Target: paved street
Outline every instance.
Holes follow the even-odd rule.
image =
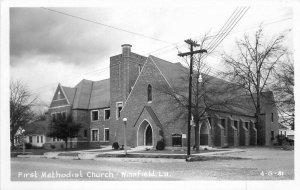
[[[289,151],[267,148],[247,148],[244,152],[234,153],[223,155],[227,157],[240,157],[241,159],[209,160],[211,161],[193,162],[175,161],[160,159],[160,162],[152,161],[148,159],[136,161],[131,160],[125,161],[121,161],[117,158],[113,158],[101,160],[72,160],[56,159],[34,158],[12,158],[12,180],[37,180],[41,181],[50,180],[136,180],[273,180],[294,179],[294,151]]]

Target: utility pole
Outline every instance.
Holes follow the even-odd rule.
[[[193,55],[199,53],[207,53],[207,50],[204,49],[196,50],[194,52],[193,47],[196,47],[201,46],[195,42],[197,41],[193,41],[190,39],[188,39],[184,42],[190,45],[190,52],[183,53],[179,53],[178,56],[184,57],[185,56],[190,56],[190,67],[189,84],[189,100],[188,111],[189,109],[188,116],[188,129],[187,140],[188,138],[187,147],[187,156],[190,156],[190,150],[191,128],[191,108],[192,90],[192,83],[193,65]]]

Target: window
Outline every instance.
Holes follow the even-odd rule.
[[[249,129],[249,122],[245,122],[245,128],[248,129]]]
[[[104,120],[106,120],[110,119],[110,109],[104,109]]]
[[[57,141],[56,140],[55,136],[53,139],[53,142]]]
[[[116,105],[116,119],[119,119],[120,118],[120,114],[123,107],[123,102],[117,102]]]
[[[43,136],[41,136],[41,143],[43,143]]]
[[[147,90],[148,98],[148,102],[152,102],[152,87],[149,83]]]
[[[39,143],[39,136],[37,136],[37,143]]]
[[[271,120],[273,123],[274,119],[274,115],[275,114],[271,113]]]
[[[87,130],[84,130],[84,137],[87,137]]]
[[[93,110],[95,111],[91,111],[91,121],[95,121],[99,120],[99,111],[97,110]]]
[[[106,128],[104,130],[104,141],[109,141],[109,130],[110,129]]]
[[[58,100],[62,99],[61,94],[60,90],[59,92],[58,90],[57,96],[57,100]]]
[[[92,136],[91,134],[92,139],[90,140],[94,141],[98,141],[98,130],[92,130]]]
[[[29,143],[32,143],[32,136],[29,136]]]
[[[274,140],[274,131],[271,131],[271,139]]]

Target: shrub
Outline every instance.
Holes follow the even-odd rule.
[[[50,147],[51,149],[55,149],[57,147],[55,145],[51,144]]]
[[[112,145],[112,147],[114,150],[118,150],[119,148],[119,146],[118,142],[114,142]]]
[[[161,140],[157,142],[156,149],[159,150],[164,150],[165,146],[165,145],[164,141]]]
[[[28,149],[32,149],[32,144],[30,143],[25,143],[25,148]]]

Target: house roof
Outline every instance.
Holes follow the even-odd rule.
[[[46,135],[48,131],[49,126],[49,122],[46,120],[38,120],[40,121],[35,121],[31,123],[26,125],[27,126],[24,126],[25,131],[25,135]]]

